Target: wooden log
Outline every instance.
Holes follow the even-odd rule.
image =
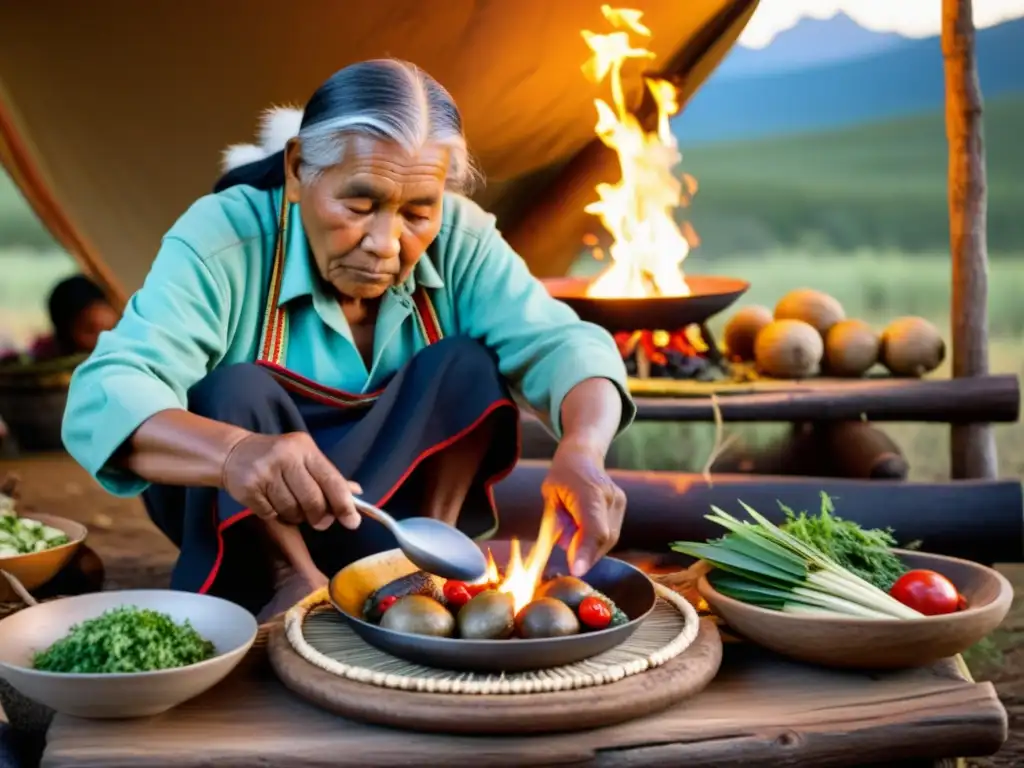
[[[699,474],[610,470],[611,477],[626,493],[629,507],[618,545],[622,548],[652,552],[667,551],[670,541],[699,540],[721,535],[723,530],[704,519],[713,504],[742,517],[741,499],[776,523],[784,519],[777,502],[781,501],[796,510],[818,511],[823,490],[835,499],[838,515],[870,528],[892,527],[899,543],[920,541],[925,551],[965,558],[983,563],[1024,562],[1024,498],[1020,482],[962,481],[947,483],[914,483],[901,481],[719,475],[709,484]],[[535,538],[543,506],[540,488],[548,468],[547,462],[523,462],[495,488],[501,522],[499,537]]]
[[[883,431],[864,421],[820,425],[813,432],[817,438],[816,447],[834,469],[834,476],[855,479],[874,479],[905,480],[909,472],[909,464],[896,443]]]
[[[1007,374],[944,380],[881,379],[845,382],[831,381],[794,383],[791,388],[734,395],[723,394],[716,399],[724,421],[743,422],[855,421],[865,419],[876,422],[986,423],[991,422],[1016,423],[1020,414],[1020,382],[1016,376]],[[636,397],[638,420],[651,421],[707,422],[714,420],[714,408],[710,397]]]
[[[946,126],[949,152],[948,185],[952,271],[952,319],[953,375],[957,377],[978,377],[988,373],[988,322],[987,193],[982,121],[982,99],[976,64],[972,0],[943,0],[941,37],[946,85]],[[954,478],[994,478],[998,472],[995,441],[991,425],[976,423],[954,425],[951,434],[951,471]]]
[[[742,447],[728,449],[717,459],[712,467],[713,473],[740,473],[744,474],[869,479],[905,480],[909,472],[909,465],[896,444],[883,431],[867,422],[797,423],[788,433],[773,443],[753,450]]]

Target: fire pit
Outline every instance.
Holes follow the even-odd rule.
[[[570,306],[583,320],[594,323],[613,333],[629,374],[634,377],[712,380],[730,375],[729,365],[719,353],[717,344],[705,321],[732,304],[750,287],[748,282],[735,278],[714,276],[693,276],[686,279],[689,295],[616,298],[597,298],[587,294],[592,281],[571,277],[547,279],[543,281],[550,294]]]

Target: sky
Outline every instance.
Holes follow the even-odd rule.
[[[895,31],[909,37],[927,37],[940,32],[942,0],[761,0],[751,20],[739,38],[741,44],[748,47],[759,48],[767,45],[776,34],[792,26],[802,17],[829,18],[839,11],[843,11],[864,27],[879,31]],[[993,25],[1009,19],[1024,16],[1024,0],[973,0],[975,25],[980,28]]]

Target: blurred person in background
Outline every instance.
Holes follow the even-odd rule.
[[[87,354],[93,351],[102,332],[112,330],[119,320],[119,314],[107,298],[102,288],[84,275],[75,275],[62,281],[55,286],[48,297],[47,306],[52,329],[50,334],[39,337],[24,354],[12,353],[4,357],[3,361],[26,358],[36,361]]]

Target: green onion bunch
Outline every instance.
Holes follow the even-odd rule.
[[[720,571],[711,575],[712,586],[721,594],[758,607],[790,613],[855,617],[874,619],[920,619],[921,614],[897,601],[887,593],[826,555],[768,520],[745,503],[739,502],[750,516],[751,521],[740,521],[716,506],[707,519],[729,531],[723,538],[702,542],[676,542],[671,545],[672,550],[706,561]]]

